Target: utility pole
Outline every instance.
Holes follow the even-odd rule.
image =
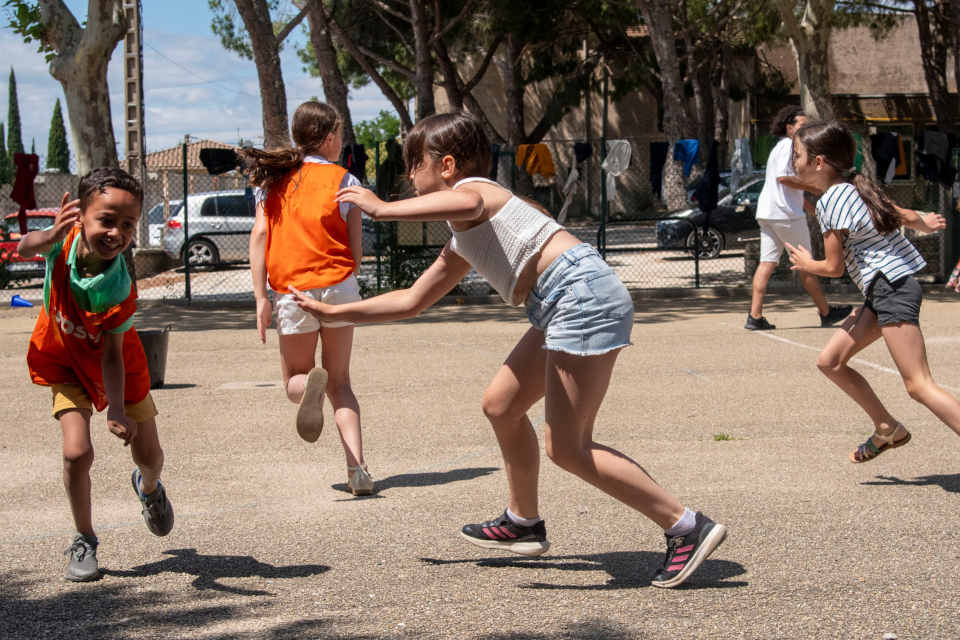
[[[124,85],[125,160],[127,171],[139,179],[145,191],[147,182],[144,137],[143,81],[142,24],[142,0],[123,0],[123,7],[128,23],[128,30],[124,39],[123,67]],[[137,236],[137,247],[142,248],[147,247],[149,240],[149,223],[145,216],[141,214]]]

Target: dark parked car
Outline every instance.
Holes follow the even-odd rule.
[[[697,230],[700,237],[700,258],[716,258],[726,248],[738,245],[743,239],[758,236],[759,227],[755,218],[757,201],[764,184],[762,176],[749,179],[735,194],[727,194],[720,198],[717,207],[706,214],[697,207],[687,209],[672,213],[667,217],[657,222],[656,229],[658,249],[685,249],[692,252],[695,247]]]

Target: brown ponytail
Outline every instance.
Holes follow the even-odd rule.
[[[329,135],[337,131],[341,123],[339,115],[333,108],[323,102],[309,101],[300,105],[294,113],[291,125],[292,137],[297,147],[273,150],[243,149],[238,154],[249,175],[251,185],[267,190],[292,170],[299,168],[307,155],[316,154]],[[338,158],[328,158],[334,163]]]
[[[856,150],[856,143],[851,133],[844,125],[836,121],[812,123],[798,129],[794,138],[802,143],[810,158],[821,156],[828,166],[832,168],[840,179],[852,183],[867,207],[874,225],[879,233],[886,234],[897,230],[901,224],[899,216],[891,201],[879,186],[867,177],[855,170],[854,161]]]

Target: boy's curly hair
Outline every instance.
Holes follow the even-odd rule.
[[[796,123],[797,118],[806,115],[801,107],[796,105],[787,105],[779,110],[774,118],[771,128],[772,134],[779,137],[786,137],[786,127]]]
[[[94,194],[99,193],[104,193],[107,188],[114,188],[124,190],[135,196],[142,205],[143,199],[143,192],[140,182],[134,177],[122,169],[115,167],[101,167],[92,170],[80,179],[78,190],[81,210],[85,210]]]

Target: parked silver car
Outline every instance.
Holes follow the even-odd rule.
[[[255,213],[252,193],[241,190],[230,191],[190,194],[187,201],[189,239],[185,242],[184,208],[182,203],[174,210],[171,206],[171,215],[167,221],[162,240],[164,251],[174,259],[189,261],[191,266],[208,266],[228,262],[248,260],[249,235],[254,225]]]

